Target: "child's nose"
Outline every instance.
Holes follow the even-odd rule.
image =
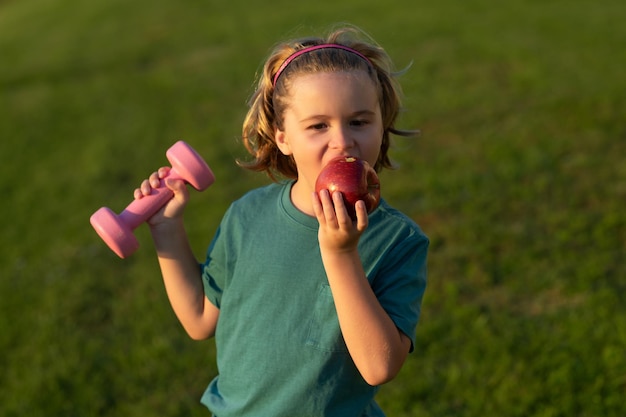
[[[333,147],[339,149],[348,149],[354,146],[354,141],[348,128],[340,127],[342,128],[337,128],[333,135],[332,140]]]

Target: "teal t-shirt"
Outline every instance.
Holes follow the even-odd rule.
[[[220,310],[216,336],[218,375],[203,394],[202,401],[217,417],[384,416],[374,399],[378,388],[368,385],[360,375],[348,352],[340,330],[332,295],[322,264],[317,237],[318,221],[294,208],[290,198],[291,181],[253,190],[230,206],[209,248],[203,270],[203,281],[206,295]],[[368,228],[360,238],[359,251],[369,281],[380,303],[401,331],[415,341],[415,332],[426,282],[426,263],[428,239],[414,222],[383,201],[370,215]]]

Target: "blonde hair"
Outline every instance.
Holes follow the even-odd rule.
[[[276,174],[293,179],[297,178],[297,168],[292,156],[284,155],[277,147],[274,136],[276,128],[282,129],[284,112],[288,104],[290,80],[299,75],[323,72],[353,71],[357,70],[366,71],[377,87],[384,131],[379,156],[374,168],[378,172],[383,168],[392,168],[393,165],[388,155],[390,144],[390,134],[405,136],[417,135],[418,131],[396,129],[395,123],[401,107],[401,89],[395,78],[400,72],[394,72],[390,57],[373,39],[354,26],[345,26],[331,31],[325,38],[313,37],[297,39],[278,44],[273,50],[268,58],[258,79],[257,86],[249,101],[249,110],[244,120],[242,132],[242,138],[244,146],[254,159],[248,162],[237,161],[240,166],[256,171],[265,172],[275,181]],[[319,49],[302,54],[283,68],[274,86],[274,79],[282,64],[294,53],[311,45],[336,44],[353,49],[356,53],[336,48]]]

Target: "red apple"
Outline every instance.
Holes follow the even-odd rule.
[[[368,213],[372,212],[378,205],[380,200],[380,182],[374,169],[365,161],[355,157],[347,157],[343,156],[332,159],[322,170],[316,180],[315,189],[317,193],[326,188],[332,194],[336,191],[341,191],[348,213],[353,220],[356,220],[356,216],[355,205],[358,200],[364,200]]]

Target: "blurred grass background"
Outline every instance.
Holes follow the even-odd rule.
[[[406,96],[401,126],[423,130],[420,140],[397,139],[392,155],[402,168],[382,175],[384,197],[419,222],[431,238],[430,275],[416,347],[398,378],[384,387],[377,398],[389,416],[626,416],[626,264],[626,163],[626,78],[623,74],[626,8],[622,0],[556,0],[381,1],[255,2],[242,1],[0,0],[0,222],[0,414],[6,416],[199,416],[209,414],[197,401],[215,372],[213,341],[193,342],[186,337],[168,305],[146,228],[137,229],[142,248],[127,260],[119,260],[95,235],[87,219],[102,204],[120,212],[132,198],[132,189],[151,171],[167,162],[164,151],[179,138],[187,141],[205,157],[217,175],[217,183],[204,193],[194,193],[186,218],[194,250],[201,259],[222,214],[232,200],[268,179],[235,167],[234,158],[244,156],[238,136],[255,74],[273,43],[286,37],[314,34],[341,20],[361,26],[387,48],[399,68],[413,64],[402,80]]]

